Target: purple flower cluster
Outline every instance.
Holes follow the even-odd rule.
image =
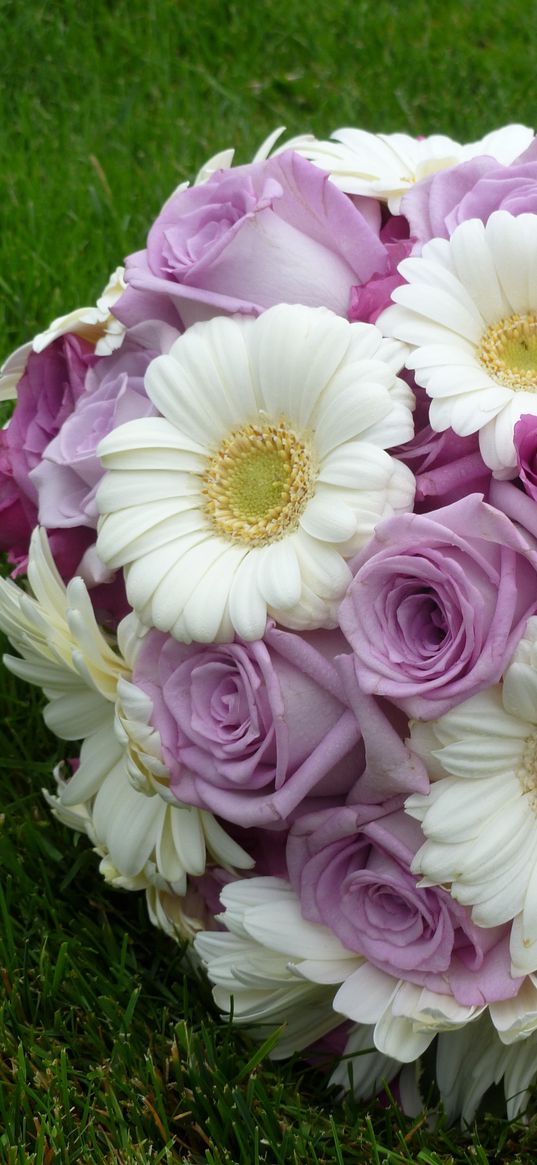
[[[388,976],[449,999],[462,1008],[477,1008],[516,996],[522,982],[511,974],[508,924],[481,928],[446,886],[422,884],[412,868],[423,840],[422,826],[404,810],[409,794],[427,795],[434,776],[409,744],[409,720],[422,722],[420,729],[500,682],[532,615],[537,614],[537,416],[523,412],[512,432],[518,463],[509,480],[497,480],[482,458],[476,432],[434,431],[426,394],[407,367],[401,375],[415,394],[415,436],[389,452],[416,475],[414,511],[379,520],[373,535],[349,562],[350,582],[333,629],[284,630],[270,618],[261,640],[186,644],[151,625],[148,606],[142,614],[136,646],[129,657],[131,687],[150,714],[143,731],[158,741],[167,802],[209,813],[255,860],[254,875],[278,876],[291,883],[305,921],[328,929],[347,951]],[[322,168],[290,149],[263,161],[215,172],[203,183],[175,191],[150,229],[146,247],[126,259],[126,288],[112,310],[125,329],[121,345],[104,354],[76,328],[31,351],[17,387],[17,399],[10,421],[0,432],[0,546],[17,576],[26,570],[31,532],[38,523],[47,531],[53,556],[64,582],[83,576],[99,620],[110,632],[128,611],[123,575],[107,569],[95,550],[98,522],[96,491],[105,473],[97,452],[101,438],[132,422],[151,421],[159,414],[146,390],[145,371],[189,329],[222,314],[256,317],[277,303],[322,307],[351,322],[373,325],[405,278],[403,273],[432,239],[449,241],[460,224],[476,219],[485,224],[497,210],[514,217],[537,214],[537,153],[535,144],[509,165],[485,155],[426,176],[406,192],[395,216],[379,200],[344,193]],[[210,863],[197,888],[212,916],[218,887],[237,876]]]

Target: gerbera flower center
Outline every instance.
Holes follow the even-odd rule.
[[[537,735],[532,734],[525,739],[523,749],[521,760],[517,773],[523,792],[528,795],[529,804],[534,813],[537,815]]]
[[[537,313],[530,312],[523,314],[516,313],[488,327],[483,335],[478,351],[480,361],[495,381],[515,391],[537,391]]]
[[[314,490],[316,476],[310,452],[282,420],[277,424],[245,425],[225,439],[211,460],[204,476],[205,511],[217,533],[238,543],[260,545],[267,544],[281,537],[297,526],[299,518]]]

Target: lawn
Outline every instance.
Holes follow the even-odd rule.
[[[439,0],[317,0],[254,0],[248,5],[218,0],[182,4],[175,0],[95,0],[90,4],[0,0],[1,61],[0,116],[0,295],[1,357],[74,305],[92,302],[123,255],[142,246],[150,221],[170,191],[220,148],[236,146],[238,161],[246,161],[276,125],[324,136],[342,124],[418,134],[444,132],[468,141],[509,120],[536,124],[537,4],[510,0],[498,6],[470,0],[464,6]],[[143,898],[110,890],[102,884],[91,848],[51,819],[39,795],[60,752],[43,725],[36,695],[1,674],[0,767],[2,824],[0,838],[0,1162],[35,1165],[170,1162],[206,1165],[376,1165],[531,1162],[537,1154],[537,1117],[513,1125],[485,1114],[472,1130],[429,1128],[427,1118],[408,1122],[395,1107],[361,1106],[327,1092],[324,1073],[301,1060],[274,1067],[264,1049],[237,1034],[214,1011],[208,986],[186,967],[182,951],[147,924]]]

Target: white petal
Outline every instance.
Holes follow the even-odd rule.
[[[342,542],[352,537],[356,529],[356,519],[352,509],[342,500],[344,496],[343,491],[328,487],[318,487],[315,495],[308,503],[300,519],[300,526],[311,536],[327,542]]]
[[[206,572],[183,609],[181,616],[182,628],[179,635],[178,621],[170,631],[176,637],[188,642],[192,640],[209,643],[233,638],[233,626],[229,621],[228,633],[221,637],[219,633],[227,612],[230,592],[236,572],[248,552],[246,548],[236,545],[229,545],[226,550]]]
[[[462,286],[457,291],[457,298],[450,292],[443,291],[440,287],[423,286],[415,284],[405,284],[395,289],[392,296],[396,303],[403,306],[408,313],[413,312],[419,318],[416,325],[413,319],[408,319],[409,328],[404,336],[398,335],[398,338],[412,342],[412,329],[424,320],[437,325],[439,338],[445,342],[447,330],[466,339],[473,344],[478,344],[484,329],[483,319],[479,311],[466,295]]]
[[[193,463],[197,466],[199,456],[206,456],[206,444],[200,445],[190,440],[174,425],[163,417],[151,417],[130,421],[110,432],[97,446],[97,455],[107,468],[121,467],[125,455],[127,468],[133,468],[132,459],[136,458],[136,465],[145,464],[148,455],[147,467],[152,468],[152,459],[160,453],[167,454],[170,450],[176,453],[186,452],[193,458]]]
[[[408,1018],[400,1016],[394,1016],[388,1008],[375,1026],[374,1037],[376,1047],[385,1055],[405,1063],[413,1062],[423,1053],[435,1037],[435,1030],[417,1030]]]
[[[184,499],[174,499],[151,503],[146,506],[136,505],[119,513],[106,516],[101,522],[97,542],[97,552],[101,560],[113,569],[151,552],[188,532],[202,528],[206,525],[195,499],[189,496]]]
[[[150,364],[145,377],[146,391],[160,412],[183,434],[200,445],[217,446],[228,432],[244,421],[245,411],[249,419],[252,411],[257,411],[256,397],[252,392],[252,384],[245,344],[245,332],[252,321],[242,320],[240,325],[234,320],[221,316],[191,327],[173,345],[168,355],[159,356]]]
[[[369,428],[391,414],[392,406],[388,392],[382,384],[369,381],[355,383],[343,388],[323,406],[319,414],[316,433],[316,446],[320,456],[323,460],[334,448],[367,432]]]
[[[226,868],[239,869],[251,869],[256,863],[242,847],[229,836],[214,816],[206,811],[201,811],[202,822],[208,849],[216,862]]]
[[[230,617],[237,634],[246,640],[253,640],[262,638],[265,630],[267,615],[267,604],[262,595],[258,582],[258,577],[260,565],[258,555],[253,551],[245,555],[234,574],[229,597],[229,611]]]
[[[118,766],[106,779],[97,794],[93,810],[93,820],[96,833],[105,843],[115,866],[125,875],[134,876],[142,870],[157,841],[166,811],[165,803],[158,796],[148,797],[133,790],[124,771]]]
[[[487,324],[493,323],[510,313],[510,305],[503,292],[501,283],[498,278],[488,236],[480,222],[472,220],[467,224],[463,224],[466,228],[455,230],[451,240],[451,254],[459,279],[466,292],[479,306],[479,310]]]
[[[147,604],[150,604],[157,587],[165,587],[168,574],[177,566],[191,549],[207,539],[207,531],[196,528],[193,522],[194,528],[190,532],[185,531],[182,537],[177,536],[156,549],[152,549],[132,563],[126,571],[125,576],[129,601],[135,610],[139,612],[141,617]]]
[[[63,739],[70,740],[78,740],[99,730],[110,715],[110,704],[99,693],[93,692],[85,684],[76,685],[71,678],[71,684],[67,680],[68,691],[61,695],[55,696],[43,711],[44,719],[51,732]]]
[[[313,309],[297,305],[281,305],[260,317],[249,337],[249,346],[263,408],[272,416],[287,415],[292,401],[292,418],[299,432],[308,428],[318,400],[346,354],[351,338],[351,330],[347,323],[323,308]],[[275,343],[275,324],[278,338]]]
[[[379,970],[368,963],[364,963],[346,979],[334,998],[334,1010],[359,1023],[374,1023],[381,1017],[397,989],[398,981],[393,977]]]
[[[294,544],[303,577],[316,595],[323,599],[341,599],[352,577],[349,566],[336,550],[311,537],[306,532],[302,532],[296,538]]]
[[[202,820],[199,810],[193,807],[174,806],[170,804],[168,808],[168,812],[175,849],[187,873],[193,876],[200,876],[205,872],[206,858],[205,841]]]
[[[192,595],[196,590],[209,569],[215,565],[220,557],[227,552],[225,541],[207,537],[187,549],[165,574],[154,592],[151,605],[151,612],[154,623],[160,630],[169,631],[175,624],[179,615]]]
[[[264,903],[251,908],[245,912],[244,925],[248,934],[270,949],[299,959],[340,958],[345,956],[344,949],[339,941],[326,926],[310,923],[303,918],[298,901],[294,897],[286,900],[280,899],[276,906],[271,903]]]
[[[293,538],[290,537],[284,540],[278,541],[258,552],[259,564],[257,580],[259,590],[267,605],[280,609],[290,609],[299,601],[302,584],[300,569]]]
[[[61,803],[66,806],[70,806],[89,800],[98,790],[111,769],[121,762],[123,754],[123,750],[116,740],[111,719],[109,726],[102,731],[85,740],[82,745],[80,756],[80,764],[76,772],[63,789],[61,795]]]
[[[373,445],[359,441],[348,441],[332,450],[323,460],[319,472],[319,481],[350,489],[381,489],[385,487],[387,472],[387,458],[384,451]]]
[[[537,289],[530,284],[530,278],[535,279],[535,268],[537,260],[537,234],[533,215],[512,216],[504,212],[495,212],[490,217],[486,226],[487,240],[492,252],[496,269],[510,308],[506,313],[519,312],[523,313],[534,307],[536,300],[530,297]]]

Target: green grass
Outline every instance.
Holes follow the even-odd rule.
[[[500,6],[474,2],[338,0],[254,0],[248,5],[217,0],[139,0],[80,3],[0,2],[0,217],[0,356],[75,304],[91,303],[123,255],[142,245],[149,221],[176,183],[192,175],[210,153],[232,144],[243,162],[277,124],[325,136],[340,124],[355,124],[376,130],[441,131],[469,140],[508,120],[535,123],[536,3],[510,0]],[[415,1160],[423,1165],[529,1163],[537,1153],[537,1122],[512,1124],[485,1115],[469,1134],[405,1120],[395,1107],[359,1106],[327,1094],[324,1075],[301,1061],[275,1068],[265,1053],[216,1016],[207,984],[185,968],[181,950],[147,925],[142,897],[114,892],[102,884],[91,849],[50,818],[40,799],[39,788],[48,782],[58,745],[44,730],[34,693],[2,677],[0,747],[2,893],[0,901],[0,1159],[2,1164],[191,1162],[203,1165],[396,1165]]]

